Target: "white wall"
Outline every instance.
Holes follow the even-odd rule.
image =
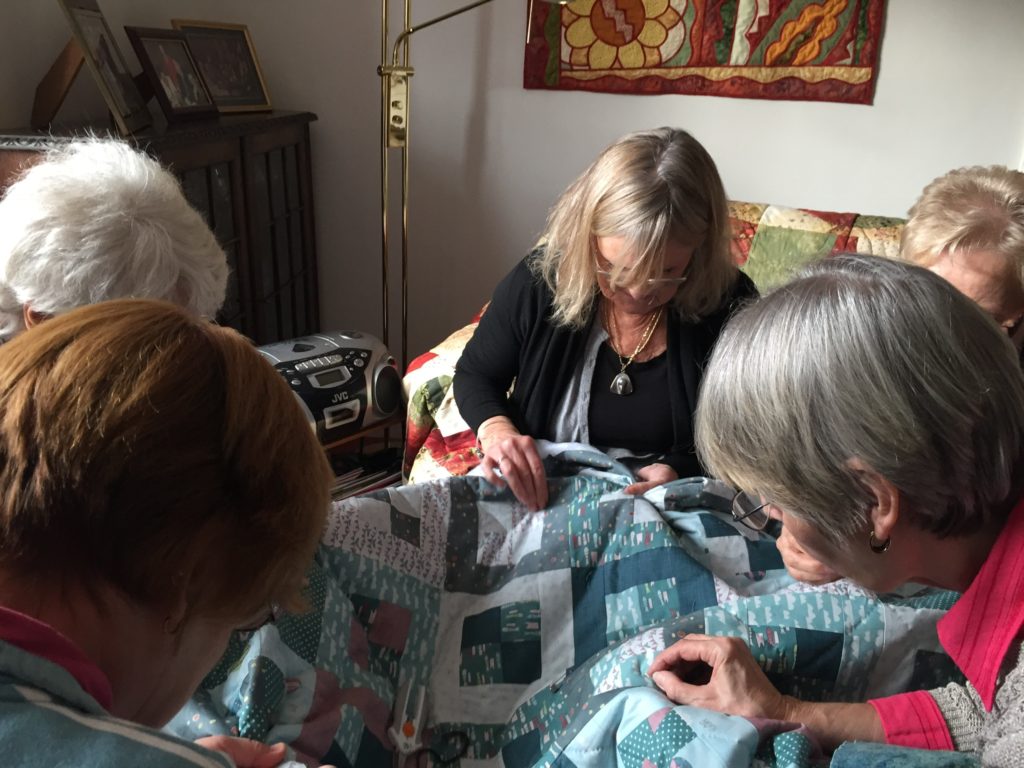
[[[410,350],[416,354],[465,321],[535,238],[555,197],[601,148],[626,131],[668,123],[688,128],[715,156],[731,197],[824,209],[902,215],[926,182],[953,166],[996,163],[1019,166],[1024,156],[1024,95],[1022,91],[1024,6],[1019,0],[890,0],[874,106],[676,96],[637,97],[521,89],[526,0],[499,0],[413,37],[411,185]],[[276,106],[315,111],[321,116],[313,131],[324,324],[331,327],[352,326],[379,332],[378,107],[379,3],[369,0],[101,0],[111,23],[164,26],[172,15],[245,22],[250,24]],[[66,36],[57,3],[21,2],[0,31],[0,46],[20,67],[5,66],[0,75],[0,124],[27,123],[33,86]],[[97,103],[87,84],[80,84],[66,112],[75,113]],[[459,0],[418,4],[417,21],[460,5]]]

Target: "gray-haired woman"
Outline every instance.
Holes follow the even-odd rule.
[[[734,502],[734,515],[759,528],[771,517],[781,520],[801,547],[840,574],[881,593],[910,580],[964,593],[939,624],[939,639],[970,682],[855,704],[805,703],[780,694],[769,683],[742,641],[689,635],[662,653],[649,668],[655,683],[676,701],[746,716],[766,717],[807,723],[828,747],[853,738],[928,748],[980,751],[984,765],[1024,765],[1024,668],[1018,659],[1024,618],[1024,493],[1024,381],[1013,344],[995,321],[943,279],[920,267],[868,257],[844,256],[825,262],[736,315],[720,340],[706,374],[697,415],[697,448],[711,471],[746,492]],[[707,685],[689,685],[694,665],[713,667]]]
[[[542,244],[502,281],[458,363],[453,387],[460,412],[475,432],[484,454],[482,465],[486,477],[494,483],[507,483],[518,499],[535,510],[547,504],[547,485],[533,438],[588,443],[636,458],[638,482],[626,489],[634,494],[681,476],[704,474],[694,452],[692,418],[704,365],[727,317],[738,301],[757,294],[751,282],[737,270],[729,248],[731,234],[724,188],[712,158],[692,136],[681,130],[664,128],[627,135],[605,150],[564,193],[550,214]]]
[[[944,278],[993,317],[1021,353],[1021,362],[1024,366],[1024,199],[1024,173],[1001,166],[955,168],[928,184],[910,210],[901,241],[901,259],[927,268]],[[785,529],[777,542],[790,575],[810,583],[823,583],[839,577],[796,545]]]

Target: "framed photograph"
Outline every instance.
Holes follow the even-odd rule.
[[[269,96],[248,28],[244,25],[175,19],[171,21],[174,28],[184,33],[193,57],[215,103],[221,112],[266,111],[272,108]]]
[[[68,18],[75,39],[83,52],[84,58],[113,116],[119,131],[125,136],[150,124],[151,117],[130,73],[108,25],[99,8],[97,0],[58,0]]]
[[[169,122],[217,115],[218,110],[204,82],[190,51],[183,31],[130,27],[125,27],[125,31],[147,77],[151,83],[158,102]]]

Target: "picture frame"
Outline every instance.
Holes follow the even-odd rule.
[[[173,28],[184,33],[193,57],[212,97],[221,113],[260,111],[270,111],[272,107],[269,94],[247,25],[194,20],[172,19]]]
[[[177,30],[125,26],[125,31],[145,74],[152,86],[154,94],[169,123],[179,121],[213,116],[218,113],[218,109],[206,85],[190,50],[184,33]]]
[[[84,60],[101,92],[121,135],[128,135],[151,124],[151,116],[96,0],[58,0],[68,20],[74,38],[81,50]]]

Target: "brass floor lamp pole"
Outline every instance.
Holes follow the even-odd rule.
[[[417,32],[494,1],[490,0],[477,0],[420,24],[412,25],[412,0],[403,0],[403,27],[391,45],[389,0],[382,0],[381,65],[377,68],[381,79],[381,255],[383,294],[383,342],[387,347],[390,342],[390,270],[389,265],[390,149],[399,149],[401,154],[401,361],[403,371],[408,362],[408,258],[409,254],[408,217],[409,185],[409,85],[414,71],[410,64],[410,37]],[[528,8],[527,42],[529,42],[534,0],[530,0]],[[540,0],[550,4],[564,5],[570,0]]]

